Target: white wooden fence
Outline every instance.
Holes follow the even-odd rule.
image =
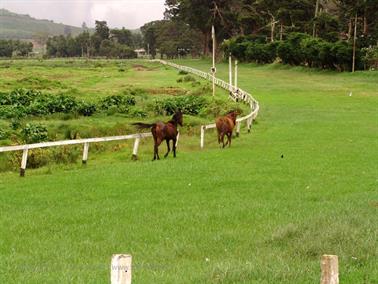
[[[82,160],[83,164],[86,164],[88,158],[88,154],[89,148],[90,143],[104,142],[126,140],[135,139],[134,144],[132,158],[137,160],[137,154],[140,141],[141,138],[151,137],[153,135],[150,133],[138,133],[140,134],[135,134],[120,136],[116,136],[96,138],[77,139],[73,140],[68,140],[48,142],[11,146],[0,147],[0,152],[18,151],[22,150],[23,152],[20,169],[20,176],[24,176],[26,168],[27,163],[28,151],[30,149],[42,148],[67,145],[82,144],[84,145],[83,150],[83,156]]]
[[[220,79],[216,78],[214,80],[216,85],[230,92],[230,98],[236,101],[240,101],[248,104],[251,110],[251,112],[247,115],[237,119],[236,130],[236,135],[239,136],[241,124],[241,122],[246,121],[248,132],[250,132],[253,122],[257,116],[259,111],[259,105],[258,101],[254,99],[252,95],[247,92],[228,83]],[[190,67],[180,65],[162,60],[155,60],[161,63],[186,72],[193,74],[210,81],[213,81],[213,75]],[[200,147],[203,148],[204,146],[205,132],[206,129],[216,128],[215,122],[212,124],[202,125],[201,130]]]

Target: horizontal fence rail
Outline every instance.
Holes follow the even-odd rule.
[[[115,136],[95,138],[78,139],[72,140],[67,140],[30,144],[11,146],[0,147],[0,152],[18,151],[22,150],[23,151],[20,169],[20,176],[24,176],[27,164],[28,150],[33,149],[50,147],[70,145],[80,144],[84,144],[83,151],[82,163],[85,164],[87,163],[89,147],[90,143],[106,142],[115,141],[128,140],[135,139],[134,144],[133,150],[132,159],[136,160],[140,139],[149,137],[153,137],[151,133],[139,133],[137,134],[133,134],[121,136]]]
[[[259,110],[259,105],[258,101],[254,99],[252,95],[247,92],[228,83],[218,78],[214,78],[215,84],[220,87],[230,92],[230,98],[237,102],[241,101],[249,105],[251,111],[248,115],[241,117],[236,120],[236,135],[239,136],[241,124],[241,122],[246,121],[248,132],[250,132],[253,122],[256,118],[258,114]],[[155,60],[162,64],[170,66],[176,69],[184,71],[198,76],[207,80],[212,81],[213,79],[213,75],[187,66],[184,66],[162,60]],[[200,147],[203,148],[204,144],[205,130],[208,129],[216,128],[215,122],[214,124],[201,125],[201,134]]]

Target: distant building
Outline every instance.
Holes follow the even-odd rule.
[[[138,59],[140,57],[145,57],[146,55],[146,50],[143,48],[139,49],[135,49],[134,51],[137,55]]]

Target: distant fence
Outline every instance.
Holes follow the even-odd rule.
[[[161,63],[172,67],[198,76],[210,81],[214,80],[216,85],[228,91],[229,91],[230,97],[232,99],[235,101],[239,101],[249,104],[251,112],[247,115],[237,119],[236,122],[236,135],[239,136],[240,130],[241,122],[246,121],[248,132],[250,132],[252,126],[253,120],[257,117],[259,110],[259,105],[258,101],[254,99],[252,95],[247,92],[228,83],[218,78],[213,78],[213,75],[190,67],[180,65],[162,60],[155,60]],[[202,125],[201,130],[200,147],[203,148],[204,147],[205,131],[207,129],[216,128],[215,122],[212,124]]]

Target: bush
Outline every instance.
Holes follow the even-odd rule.
[[[335,64],[336,68],[340,71],[351,70],[352,62],[352,46],[346,42],[338,41],[332,46],[331,51],[331,52],[335,59]]]
[[[93,115],[96,111],[97,110],[96,105],[88,102],[82,101],[80,102],[79,102],[76,109],[79,114],[85,116],[89,116]]]
[[[245,52],[245,56],[246,60],[250,61],[254,61],[261,64],[271,63],[275,60],[276,56],[276,44],[272,43],[266,44],[262,44],[252,42],[248,44]]]
[[[278,55],[281,59],[284,64],[296,65],[300,65],[305,62],[304,61],[305,55],[303,50],[301,47],[301,42],[306,39],[311,38],[309,35],[302,33],[290,33],[286,41],[280,42],[277,48],[277,53]]]
[[[130,110],[130,116],[133,117],[138,118],[142,118],[147,117],[147,113],[143,110],[138,108],[134,108]]]
[[[165,114],[166,115],[171,115],[179,109],[186,114],[195,115],[199,113],[207,104],[205,97],[192,95],[190,96],[181,96],[170,98],[163,100],[159,101],[155,101],[154,110],[156,114],[161,115]]]
[[[189,73],[183,70],[181,70],[177,73],[180,75],[186,75]]]
[[[0,128],[0,140],[3,140],[8,138],[9,137],[9,133],[3,129]]]
[[[36,143],[40,142],[45,141],[47,140],[48,136],[47,128],[45,126],[37,124],[27,123],[25,127],[21,130],[21,135],[25,143]]]
[[[41,92],[34,90],[19,89],[15,89],[9,93],[5,93],[5,92],[0,93],[0,105],[26,106],[29,105],[35,98],[41,95]]]
[[[363,56],[362,57],[362,61],[366,67],[363,69],[378,68],[378,46],[373,46],[371,47],[362,49]]]
[[[0,118],[7,119],[15,118],[18,119],[23,117],[26,115],[26,111],[25,107],[21,106],[5,105],[4,106],[0,106]]]
[[[132,96],[112,95],[101,100],[99,104],[101,109],[109,111],[106,113],[110,114],[118,112],[122,113],[126,113],[129,111],[129,107],[135,105],[136,101],[134,97]]]
[[[58,95],[53,95],[47,94],[49,95],[42,95],[36,98],[32,103],[27,110],[27,113],[33,115],[43,115],[57,113],[67,113],[74,112],[78,106],[78,103],[74,97],[62,94]]]
[[[185,75],[184,77],[178,79],[177,82],[195,82],[196,80],[193,76],[188,74],[189,75]]]

